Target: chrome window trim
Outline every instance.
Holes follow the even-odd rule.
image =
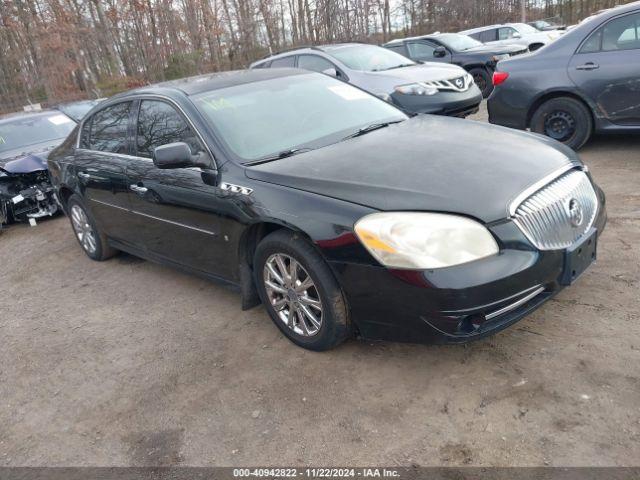
[[[78,133],[76,141],[76,149],[89,152],[93,152],[105,154],[116,155],[124,158],[153,161],[151,158],[128,155],[82,148],[80,146],[80,139],[85,122],[96,114],[102,110],[121,103],[148,100],[158,100],[165,101],[178,110],[190,127],[196,134],[209,155],[213,164],[212,170],[217,171],[218,168],[216,160],[209,146],[200,132],[195,126],[181,106],[168,96],[156,94],[139,94],[132,98],[122,99],[122,101],[107,105],[93,113],[88,117],[84,118],[79,125]],[[137,126],[137,114],[136,116],[136,128]]]
[[[571,163],[558,169],[536,182],[516,196],[509,204],[508,209],[508,216],[512,219],[521,203],[533,194],[554,180],[570,170],[575,169],[580,169],[583,171],[587,171],[585,168]]]

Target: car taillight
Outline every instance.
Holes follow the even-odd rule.
[[[496,71],[493,74],[493,86],[497,86],[505,82],[509,76],[510,75],[506,72]]]

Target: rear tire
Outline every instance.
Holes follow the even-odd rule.
[[[85,206],[80,196],[73,194],[67,202],[67,209],[72,228],[76,237],[76,239],[87,256],[93,260],[98,261],[103,261],[112,257],[118,253],[117,250],[108,245],[106,237],[98,228],[95,221],[88,210]]]
[[[257,247],[254,258],[254,276],[259,295],[272,320],[284,335],[297,345],[306,349],[317,351],[328,350],[343,342],[351,333],[348,311],[342,290],[325,261],[309,242],[299,234],[286,230],[278,230],[264,238]]]
[[[593,120],[590,112],[582,102],[570,97],[558,97],[544,102],[533,114],[530,127],[532,131],[543,134],[561,142],[575,150],[581,148],[590,138],[593,128]]]
[[[492,78],[487,70],[483,68],[478,67],[469,70],[469,74],[473,76],[474,81],[478,87],[482,91],[483,98],[487,98],[492,92],[494,87],[492,82]]]

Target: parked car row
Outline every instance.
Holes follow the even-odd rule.
[[[519,45],[486,45],[466,35],[450,33],[444,33],[399,39],[386,43],[383,47],[396,52],[417,62],[436,62],[449,63],[460,66],[470,74],[485,98],[489,96],[493,89],[492,76],[498,61],[528,52],[526,47]]]

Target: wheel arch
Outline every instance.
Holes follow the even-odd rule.
[[[254,282],[253,263],[255,251],[260,241],[273,232],[280,230],[287,230],[293,233],[298,233],[314,244],[306,233],[292,225],[272,220],[263,220],[251,224],[243,231],[238,244],[238,250],[237,255],[239,267],[239,275],[242,298],[242,309],[245,310],[252,308],[260,304],[260,300]]]
[[[580,95],[574,92],[567,90],[557,90],[546,92],[536,97],[529,107],[526,119],[526,127],[530,128],[532,118],[536,110],[544,103],[552,99],[566,97],[571,98],[583,104],[587,109],[592,119],[592,128],[595,128],[595,124],[596,120],[593,109],[589,103]]]
[[[59,187],[57,192],[58,198],[65,212],[67,211],[67,206],[69,198],[76,192],[72,189],[66,185],[63,185]]]

